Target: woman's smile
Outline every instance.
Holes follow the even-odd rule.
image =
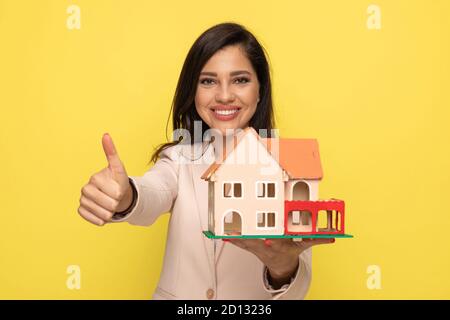
[[[223,121],[227,121],[232,120],[238,116],[239,112],[242,108],[237,106],[231,106],[220,105],[213,107],[211,110],[214,116],[217,120]]]

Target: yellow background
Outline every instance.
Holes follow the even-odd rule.
[[[345,199],[347,207],[347,231],[355,235],[355,239],[342,239],[331,245],[314,248],[312,285],[307,299],[335,299],[450,298],[449,206],[450,178],[449,126],[450,112],[450,36],[450,1],[375,1],[381,10],[381,30],[368,30],[367,25],[369,1],[89,1],[34,1],[0,0],[0,198],[0,298],[59,299],[124,298],[149,299],[156,285],[162,264],[168,216],[164,215],[151,228],[138,227],[123,223],[99,228],[84,221],[77,213],[81,188],[93,173],[107,165],[100,142],[104,131],[112,135],[129,175],[143,175],[154,146],[166,140],[165,125],[178,76],[187,51],[200,33],[214,24],[226,21],[240,22],[256,35],[268,51],[273,72],[274,98],[278,127],[283,137],[318,138],[325,176],[320,186],[320,196]],[[69,30],[66,26],[67,6],[77,4],[81,10],[81,30]],[[69,290],[66,286],[68,265],[79,265],[81,269],[81,290]],[[381,267],[381,290],[369,290],[366,284],[370,264]]]

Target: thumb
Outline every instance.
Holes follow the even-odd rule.
[[[108,161],[108,167],[112,172],[115,179],[119,182],[124,175],[127,176],[127,174],[122,162],[121,161],[114,145],[113,141],[111,137],[108,133],[105,133],[102,138],[102,143],[104,152]]]
[[[316,245],[327,244],[331,244],[335,242],[335,238],[312,238],[314,239],[308,238],[303,238],[302,241],[298,242],[294,242],[301,250],[305,250],[311,247]]]

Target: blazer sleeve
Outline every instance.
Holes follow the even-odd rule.
[[[267,273],[268,271],[266,266],[263,267],[263,284],[265,290],[271,293],[273,300],[303,300],[307,294],[311,283],[312,273],[312,248],[308,248],[299,255],[299,266],[296,275],[292,278],[290,283],[283,286],[279,289],[273,289],[270,285],[268,281]]]
[[[178,192],[178,175],[179,165],[177,149],[172,146],[165,149],[160,153],[159,158],[156,162],[153,167],[148,170],[143,176],[130,176],[129,178],[133,188],[135,188],[136,196],[134,207],[125,215],[115,214],[112,219],[112,222],[127,222],[133,225],[148,226],[154,223],[161,214],[171,211]]]

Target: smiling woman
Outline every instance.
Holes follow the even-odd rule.
[[[199,120],[202,124],[202,136],[209,128],[214,128],[225,134],[226,129],[244,128],[250,126],[260,133],[259,129],[267,129],[267,137],[272,137],[272,130],[275,126],[273,113],[271,80],[269,70],[269,66],[264,49],[253,34],[241,25],[234,23],[224,23],[213,26],[202,33],[194,43],[188,53],[182,68],[172,103],[172,130],[185,129],[194,137],[194,122]],[[168,143],[161,144],[152,155],[150,162],[156,162],[161,151],[180,142],[173,141]]]
[[[290,239],[273,239],[266,241],[259,239],[232,240],[227,242],[205,238],[201,232],[207,229],[208,219],[208,183],[200,178],[208,165],[224,152],[222,140],[195,141],[197,127],[193,123],[200,122],[202,131],[200,137],[204,137],[208,129],[214,130],[226,140],[230,133],[251,127],[259,134],[264,133],[271,137],[274,127],[270,76],[268,63],[262,48],[254,36],[241,25],[233,23],[223,23],[208,29],[196,40],[189,52],[183,66],[174,97],[172,122],[174,130],[186,130],[192,139],[188,142],[180,140],[167,143],[158,148],[151,159],[156,163],[143,177],[129,177],[109,136],[104,136],[103,145],[110,166],[94,176],[83,190],[79,212],[87,220],[100,225],[106,222],[128,222],[134,225],[151,225],[162,213],[171,212],[164,264],[159,284],[152,298],[160,299],[302,299],[308,291],[311,279],[311,245],[331,243],[330,239],[306,239],[301,242],[295,242]],[[210,147],[202,155],[201,164],[182,161],[182,157],[198,147],[202,147],[205,141]],[[240,193],[241,189],[234,189],[235,195]]]

